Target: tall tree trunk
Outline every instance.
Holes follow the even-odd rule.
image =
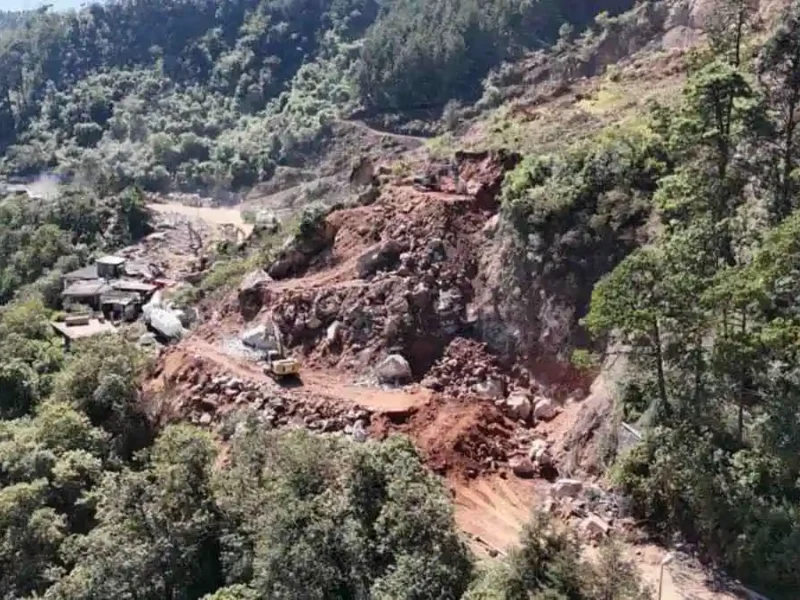
[[[702,396],[702,375],[703,371],[702,348],[702,332],[697,338],[694,351],[694,381],[693,404],[692,408],[695,415],[700,408],[700,404]]]
[[[745,363],[740,350],[739,363],[739,379],[738,402],[738,436],[741,444],[744,440],[744,416],[746,385],[746,372]],[[747,316],[746,309],[743,309],[741,319],[741,339],[740,344],[742,343],[746,334],[747,322]]]
[[[797,85],[793,85],[788,100],[783,145],[783,171],[781,185],[779,193],[779,204],[776,211],[776,220],[780,221],[792,211],[792,191],[791,178],[794,167],[794,137],[797,124],[795,118],[798,103],[800,99],[800,90]],[[794,56],[792,64],[792,76],[789,78],[791,82],[800,81],[800,56]]]
[[[671,408],[668,403],[667,391],[665,378],[663,356],[660,330],[657,317],[653,321],[653,336],[655,347],[655,353],[659,396],[662,407],[666,416],[671,416]]]

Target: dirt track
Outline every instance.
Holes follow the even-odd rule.
[[[334,401],[353,404],[377,412],[390,413],[406,411],[424,404],[430,399],[430,393],[422,387],[414,391],[395,390],[389,391],[350,384],[334,373],[303,368],[299,385],[295,388],[288,388],[293,392],[328,398]],[[254,381],[279,385],[256,364],[233,358],[205,340],[190,337],[183,347],[185,352],[199,356],[216,364],[224,370],[237,376]]]
[[[245,222],[238,207],[229,208],[227,207],[197,207],[189,206],[174,202],[167,203],[152,203],[147,205],[149,209],[162,214],[178,214],[202,220],[213,226],[219,226],[229,224],[235,225],[244,231],[247,236],[253,229],[252,225]]]

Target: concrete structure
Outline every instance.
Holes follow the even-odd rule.
[[[63,275],[62,279],[66,288],[71,283],[79,281],[94,280],[99,278],[96,263],[88,266],[81,268]]]
[[[96,260],[96,265],[98,277],[104,279],[113,279],[118,278],[124,275],[125,258],[114,256],[106,256]]]
[[[100,308],[105,318],[114,321],[132,321],[136,319],[141,309],[141,302],[140,298],[137,294],[116,290],[112,290],[103,294],[100,299]]]
[[[142,301],[146,301],[156,291],[157,286],[152,284],[136,280],[126,279],[119,280],[110,282],[110,286],[114,289],[119,291],[133,293],[138,295]]]
[[[128,264],[124,258],[113,256],[106,256],[97,260],[95,264],[68,273],[63,276],[64,289],[61,295],[65,302],[84,304],[95,310],[102,310],[109,318],[129,320],[137,316],[142,305],[148,301],[158,286],[142,280],[147,277],[132,278],[126,277],[128,273]],[[140,264],[133,267],[132,272],[139,274],[146,272],[146,265]]]
[[[96,310],[100,310],[100,302],[102,295],[108,292],[112,289],[106,282],[99,279],[94,280],[78,281],[70,284],[63,290],[62,295],[65,301],[71,303],[84,304]]]
[[[51,325],[56,332],[63,337],[65,345],[68,349],[72,342],[78,340],[104,334],[116,332],[116,328],[112,324],[102,320],[83,315],[84,316],[71,316],[66,318],[64,322],[51,322]]]

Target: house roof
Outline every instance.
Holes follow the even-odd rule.
[[[157,288],[155,285],[135,280],[117,280],[111,282],[111,285],[115,290],[140,292],[145,294],[154,292]]]
[[[86,280],[99,278],[96,264],[91,265],[87,266],[65,274],[63,276],[66,281]]]
[[[112,289],[102,280],[96,279],[97,280],[77,281],[67,286],[62,293],[63,296],[72,297],[90,297],[100,295]]]
[[[112,289],[101,296],[100,300],[101,304],[113,304],[122,306],[126,306],[139,300],[138,294],[120,290]]]
[[[106,333],[116,332],[116,328],[111,324],[105,321],[101,321],[97,319],[90,319],[87,325],[68,325],[65,323],[55,322],[51,322],[51,326],[60,334],[69,340],[73,340],[90,337]]]
[[[108,255],[110,256],[105,256],[98,259],[96,261],[97,264],[102,264],[106,265],[119,266],[123,265],[126,261],[126,259],[121,257]]]
[[[129,261],[125,263],[124,270],[126,275],[130,277],[136,277],[151,278],[155,275],[154,270],[148,263],[141,261]]]

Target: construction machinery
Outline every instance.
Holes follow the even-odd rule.
[[[299,361],[291,357],[287,357],[280,330],[274,322],[270,321],[267,329],[271,329],[271,348],[266,350],[266,358],[267,364],[264,369],[265,374],[278,378],[290,377],[299,375],[300,365]]]

